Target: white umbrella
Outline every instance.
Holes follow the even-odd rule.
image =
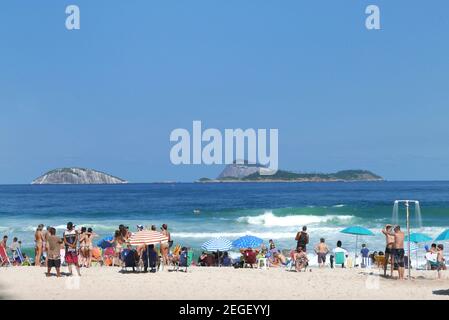
[[[144,245],[153,245],[161,243],[167,243],[168,241],[168,237],[161,233],[156,231],[143,230],[143,231],[138,232],[133,234],[129,240],[130,244],[135,246]]]

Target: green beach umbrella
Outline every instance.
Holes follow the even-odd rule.
[[[435,239],[435,241],[445,241],[449,240],[449,229],[446,230]]]
[[[421,233],[412,233],[410,236],[410,242],[415,243],[417,248],[416,249],[416,255],[417,269],[419,264],[418,257],[418,251],[419,247],[418,244],[427,242],[432,241],[432,238],[429,236],[425,234]],[[405,241],[409,242],[408,235],[405,239]]]
[[[369,229],[359,226],[351,226],[341,231],[341,233],[353,235],[357,236],[356,237],[355,253],[355,257],[354,266],[356,263],[357,254],[358,240],[358,236],[374,236],[374,233],[369,230]]]
[[[410,235],[410,241],[417,244],[418,243],[423,243],[427,242],[432,241],[432,238],[429,236],[425,234],[421,233],[414,233]],[[405,241],[409,241],[407,236],[405,239]]]

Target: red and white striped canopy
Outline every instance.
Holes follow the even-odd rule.
[[[135,233],[130,237],[129,241],[131,245],[147,245],[163,243],[167,243],[168,241],[168,237],[159,232],[155,231],[144,230],[139,232]]]

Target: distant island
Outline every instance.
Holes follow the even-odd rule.
[[[244,164],[239,164],[235,163],[227,166],[219,176],[215,179],[203,178],[196,182],[203,183],[238,182],[341,182],[364,181],[383,181],[384,179],[380,176],[366,170],[349,170],[339,171],[335,173],[296,173],[288,171],[280,170],[274,175],[260,175],[260,169],[267,169],[263,166],[255,164],[249,164],[245,162]]]
[[[62,168],[50,171],[37,178],[33,180],[31,184],[124,184],[128,183],[127,181],[110,175],[105,173],[90,169],[80,168]]]

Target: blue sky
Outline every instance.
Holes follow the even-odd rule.
[[[137,182],[173,180],[191,181],[203,176],[214,177],[221,171],[222,166],[173,166],[170,162],[170,132],[176,128],[191,128],[193,120],[201,120],[204,126],[216,128],[278,128],[280,133],[279,154],[280,167],[297,171],[331,172],[351,168],[369,169],[391,180],[428,179],[449,179],[448,121],[449,117],[449,2],[441,0],[428,3],[417,1],[301,1],[295,0],[271,1],[249,0],[97,1],[30,1],[16,0],[0,5],[0,183],[26,183],[48,170],[59,167],[75,166],[94,168]],[[380,6],[382,31],[368,31],[365,27],[365,8],[369,3]],[[69,31],[65,28],[65,7],[70,4],[78,4],[81,11],[81,30]]]

